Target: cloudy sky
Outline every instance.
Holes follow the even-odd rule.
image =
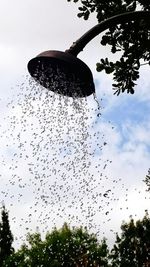
[[[45,50],[59,50],[63,51],[69,48],[74,41],[97,23],[94,15],[87,21],[77,18],[77,5],[69,3],[65,0],[28,0],[24,1],[14,0],[1,0],[0,19],[0,108],[1,115],[0,122],[1,133],[0,138],[1,181],[0,200],[9,211],[12,229],[16,240],[16,247],[19,242],[16,238],[24,237],[29,230],[34,232],[37,226],[44,233],[55,225],[60,227],[66,220],[71,225],[85,225],[93,231],[98,233],[100,237],[106,236],[110,245],[114,239],[114,232],[119,230],[120,225],[123,220],[128,220],[131,214],[137,219],[143,217],[145,210],[149,208],[149,196],[145,191],[143,180],[149,169],[150,149],[149,143],[150,137],[150,101],[149,89],[150,85],[149,70],[147,66],[143,66],[137,86],[135,95],[126,95],[114,96],[111,87],[112,77],[108,77],[103,73],[96,73],[95,64],[101,57],[111,55],[108,47],[99,47],[100,36],[91,41],[78,57],[88,64],[94,75],[97,99],[101,107],[101,117],[97,116],[98,112],[97,104],[92,96],[85,100],[76,101],[61,99],[57,96],[49,95],[30,80],[27,71],[27,62],[33,57]]]

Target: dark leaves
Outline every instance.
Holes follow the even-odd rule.
[[[134,88],[139,77],[139,72],[140,66],[146,63],[150,64],[150,23],[143,20],[137,21],[132,21],[115,26],[117,27],[112,27],[102,36],[101,45],[105,46],[110,44],[111,48],[111,51],[114,55],[117,51],[122,52],[120,59],[115,62],[111,62],[107,59],[101,59],[99,63],[97,63],[96,67],[98,72],[105,70],[106,74],[114,73],[113,74],[114,81],[113,86],[116,95],[120,95],[120,92],[134,93]],[[81,5],[83,5],[79,7],[79,12],[78,17],[83,17],[86,21],[92,12],[96,11],[96,15],[99,23],[112,16],[122,13],[132,11],[136,11],[138,7],[138,9],[150,11],[150,1],[144,0],[115,0],[111,1],[93,0],[80,0]],[[78,0],[71,0],[75,2],[78,2]]]
[[[75,2],[75,3],[79,1],[80,0],[73,0],[73,2]],[[71,2],[72,0],[68,0],[66,1]]]
[[[99,72],[103,70],[105,70],[106,73],[109,74],[113,72],[114,70],[114,63],[112,62],[110,62],[109,63],[108,58],[104,59],[101,59],[101,63],[97,63],[97,71]]]
[[[149,257],[150,249],[150,243],[149,239],[150,231],[150,219],[148,214],[146,211],[144,218],[141,220],[136,221],[136,222],[131,218],[130,222],[122,224],[121,228],[122,232],[120,238],[117,234],[115,244],[111,252],[112,265],[110,266],[130,266],[134,267],[139,266],[143,266],[147,265]]]
[[[150,193],[150,170],[149,168],[148,173],[146,176],[144,181],[147,187],[147,191],[149,191]]]

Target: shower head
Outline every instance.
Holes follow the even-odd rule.
[[[29,61],[28,66],[28,70],[31,76],[39,83],[44,87],[56,93],[71,97],[83,97],[91,95],[95,90],[92,73],[88,66],[84,62],[73,55],[71,53],[58,51],[45,51]]]

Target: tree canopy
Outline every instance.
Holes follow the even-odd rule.
[[[65,223],[62,228],[58,230],[55,228],[52,232],[48,232],[44,240],[41,239],[40,233],[28,234],[27,239],[27,244],[24,244],[9,260],[9,264],[7,264],[7,267],[36,267],[42,267],[40,266],[49,267],[78,267],[83,266],[87,267],[92,266],[100,266],[107,267],[108,249],[104,239],[100,244],[94,234],[89,234],[87,230],[81,227],[72,229]]]
[[[118,53],[119,57],[121,55],[120,59],[113,62],[106,58],[101,58],[97,65],[97,71],[105,70],[107,74],[113,73],[113,80],[114,78],[113,89],[116,91],[113,93],[119,95],[121,91],[133,94],[137,79],[139,78],[139,71],[140,67],[144,64],[150,64],[150,23],[143,19],[139,20],[134,20],[127,22],[122,23],[115,26],[110,27],[102,36],[101,45],[105,46],[110,45],[112,54]],[[140,10],[146,11],[150,11],[150,1],[146,0],[114,0],[110,1],[96,0],[66,0],[70,2],[80,3],[78,17],[83,18],[87,20],[93,11],[96,15],[98,22],[99,23],[115,15],[128,12]]]
[[[116,234],[116,241],[110,253],[105,239],[99,241],[96,235],[89,233],[87,229],[82,227],[75,227],[71,228],[66,223],[59,229],[55,228],[50,232],[48,232],[43,240],[41,234],[37,232],[33,234],[29,233],[26,238],[26,242],[16,251],[12,251],[10,255],[6,255],[5,260],[1,266],[4,267],[73,267],[137,267],[150,267],[150,218],[147,210],[143,219],[136,221],[131,217],[129,222],[124,222],[121,226],[121,234]]]
[[[0,231],[0,266],[5,266],[7,258],[12,254],[14,250],[12,246],[13,240],[13,236],[10,229],[8,213],[6,210],[4,205],[3,205],[1,213]]]
[[[150,193],[150,170],[149,168],[148,173],[145,178],[144,181],[147,186],[147,191],[149,191]]]
[[[117,233],[116,241],[112,251],[111,257],[112,261],[112,267],[149,267],[150,265],[150,219],[148,214],[146,210],[146,213],[143,219],[135,222],[131,217],[131,219],[129,223],[123,223],[121,227],[122,232],[120,238],[118,234]]]

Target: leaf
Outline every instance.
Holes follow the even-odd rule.
[[[139,78],[139,74],[140,62],[144,60],[150,63],[150,26],[149,28],[150,23],[141,18],[141,20],[137,19],[138,20],[127,21],[129,22],[123,22],[115,26],[112,26],[102,34],[101,45],[105,46],[110,44],[111,53],[115,54],[116,52],[120,51],[121,56],[120,59],[115,61],[114,65],[109,62],[109,58],[99,60],[101,65],[97,65],[97,71],[101,71],[105,69],[106,74],[109,74],[113,72],[114,76],[112,77],[118,86],[119,90],[117,94],[121,92],[125,92],[133,94],[135,84],[134,82]],[[115,15],[128,12],[133,11],[137,9],[150,11],[150,1],[146,0],[121,0],[113,1],[91,0],[74,0],[74,2],[81,2],[79,9],[78,17],[83,17],[86,21],[94,10],[99,23]]]
[[[112,84],[113,87],[117,87],[115,88],[114,89],[115,91],[118,86],[117,84]]]
[[[106,73],[109,74],[113,72],[114,70],[114,68],[108,67],[106,67],[105,70]]]
[[[81,11],[85,11],[86,9],[86,7],[85,6],[77,8]]]
[[[83,16],[83,11],[82,13],[78,13],[77,15],[79,18]]]
[[[98,72],[102,72],[100,71],[104,70],[104,68],[103,64],[97,63],[96,65],[96,69]]]
[[[105,63],[105,61],[102,57],[101,61],[104,65]]]
[[[106,64],[109,64],[108,59],[107,57],[105,60]]]
[[[89,11],[87,10],[84,14],[84,18],[86,21],[89,17]]]

